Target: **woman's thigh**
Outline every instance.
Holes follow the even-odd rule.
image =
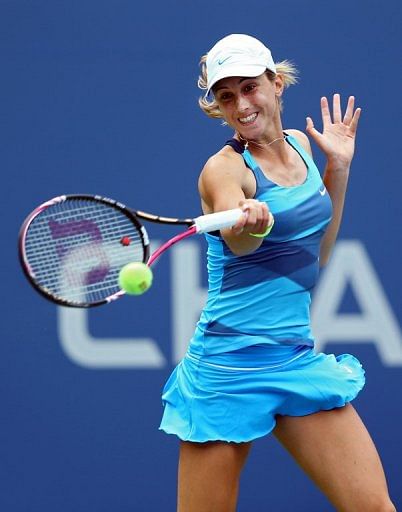
[[[244,465],[252,443],[239,443],[217,442],[200,443],[182,442],[180,449],[178,480],[178,512],[234,512],[236,508],[240,473]]]
[[[391,511],[395,510],[389,498],[385,476],[379,456],[372,440],[360,418],[353,407],[349,404],[344,407],[300,417],[278,416],[274,434],[305,471],[325,494],[338,511]]]

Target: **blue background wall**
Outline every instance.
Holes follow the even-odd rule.
[[[342,230],[334,260],[321,277],[321,290],[335,282],[340,268],[346,281],[337,312],[333,310],[334,329],[332,340],[319,317],[315,321],[324,349],[336,352],[351,351],[359,357],[367,370],[367,387],[355,403],[381,452],[394,502],[402,507],[401,461],[402,451],[402,374],[400,232],[401,211],[400,188],[401,93],[400,40],[401,5],[399,1],[339,1],[335,3],[316,0],[274,2],[251,0],[229,2],[96,0],[0,0],[0,59],[1,65],[0,162],[4,185],[1,204],[3,222],[1,280],[3,289],[0,385],[1,392],[0,509],[9,512],[113,512],[175,510],[177,439],[157,431],[161,414],[160,390],[188,340],[182,337],[194,323],[193,319],[205,293],[206,277],[202,269],[204,244],[201,240],[170,253],[159,264],[153,289],[140,299],[128,299],[88,313],[62,311],[36,294],[21,275],[16,256],[17,233],[24,216],[40,202],[61,193],[92,192],[116,198],[134,207],[176,217],[199,214],[196,180],[205,159],[219,148],[231,132],[203,115],[197,105],[198,58],[218,39],[231,32],[251,33],[269,44],[276,60],[291,58],[301,70],[301,82],[285,94],[284,127],[304,129],[306,114],[320,124],[319,99],[321,95],[354,94],[363,111]],[[243,477],[239,510],[312,511],[328,511],[332,508],[270,436],[256,442]],[[177,270],[187,260],[196,282],[188,289],[177,275]],[[154,352],[140,361],[138,338],[147,338]],[[159,240],[171,233],[152,226],[150,232]],[[322,310],[328,293],[318,293]]]

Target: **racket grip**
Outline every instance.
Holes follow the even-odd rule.
[[[197,233],[201,234],[204,233],[219,230],[233,226],[239,220],[241,216],[244,212],[240,209],[233,209],[230,210],[204,215],[197,217],[194,221]]]

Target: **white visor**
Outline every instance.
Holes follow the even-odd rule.
[[[270,51],[265,45],[255,38],[244,34],[232,34],[218,41],[208,53],[206,61],[207,81],[207,90],[206,95],[208,95],[215,84],[221,79],[234,76],[245,77],[255,77],[264,73],[268,69],[276,74],[276,68]]]

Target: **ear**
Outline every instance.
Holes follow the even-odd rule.
[[[275,77],[274,81],[275,87],[275,94],[277,97],[281,97],[284,89],[284,80],[282,75],[281,74],[277,74]]]

